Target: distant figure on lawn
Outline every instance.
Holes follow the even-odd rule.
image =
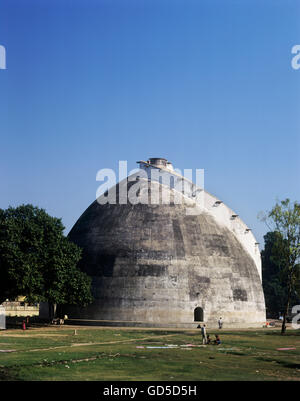
[[[222,343],[221,342],[219,335],[215,335],[216,339],[214,340],[214,344],[218,345]]]
[[[205,323],[201,328],[202,340],[202,344],[206,344],[207,342],[206,328]]]
[[[222,329],[223,324],[222,317],[220,317],[218,321],[219,329]]]
[[[207,335],[207,339],[206,342],[207,344],[211,344],[211,340],[209,335]]]

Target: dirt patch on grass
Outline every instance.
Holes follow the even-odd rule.
[[[126,343],[144,341],[149,339],[153,339],[153,337],[147,337],[143,338],[127,339],[114,341],[100,342],[76,343],[69,344],[51,347],[25,350],[14,351],[17,352],[34,352],[51,350],[56,349],[66,348],[77,347],[81,347],[99,345],[119,344]],[[162,338],[168,337],[175,336],[175,334],[165,334],[167,335],[156,336],[155,338],[161,337]]]
[[[25,338],[42,337],[46,338],[49,337],[66,337],[70,335],[66,334],[31,334],[27,334],[23,333],[25,334],[2,334],[1,333],[0,338],[3,337],[20,338]]]

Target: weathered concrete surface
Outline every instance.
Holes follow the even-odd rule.
[[[169,188],[171,203],[166,205],[136,204],[100,204],[96,201],[86,210],[74,226],[69,235],[70,239],[83,248],[82,270],[92,276],[95,302],[86,308],[67,307],[64,312],[71,318],[122,321],[156,326],[189,327],[194,324],[194,308],[201,307],[204,312],[204,321],[214,328],[220,315],[226,327],[258,327],[263,325],[266,319],[264,298],[260,278],[254,261],[232,232],[225,226],[218,224],[213,215],[202,209],[192,200],[182,195],[182,204],[173,204],[174,191]],[[154,191],[161,190],[162,185],[140,178],[140,196],[148,196]],[[187,209],[195,208],[197,213],[187,215]],[[126,185],[123,181],[117,185],[117,193],[121,186]]]
[[[139,161],[141,172],[145,173],[146,177],[152,181],[158,181],[179,192],[184,193],[185,196],[195,201],[199,206],[203,208],[213,216],[219,225],[225,226],[233,233],[240,243],[250,255],[253,259],[255,263],[261,279],[262,278],[261,267],[261,258],[258,244],[252,232],[239,216],[223,202],[211,194],[204,190],[204,174],[201,179],[201,170],[198,170],[199,176],[197,181],[197,173],[196,176],[196,183],[191,181],[192,177],[188,178],[182,176],[179,172],[174,170],[172,164],[164,159],[151,159],[147,162]],[[163,165],[165,162],[166,166]]]

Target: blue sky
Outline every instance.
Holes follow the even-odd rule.
[[[94,199],[99,183],[95,180],[97,171],[102,168],[117,168],[119,160],[128,160],[129,169],[137,167],[135,161],[152,157],[166,157],[178,168],[205,169],[205,188],[226,203],[252,228],[260,244],[268,228],[256,218],[259,211],[271,209],[277,199],[300,200],[299,180],[300,172],[300,70],[291,69],[292,47],[300,42],[300,2],[296,0],[88,0],[26,0],[2,0],[0,4],[0,45],[5,46],[7,54],[7,70],[0,70],[0,131],[1,137],[0,178],[1,188],[0,207],[16,206],[22,203],[30,203],[46,209],[49,214],[62,218],[67,233],[80,215]]]

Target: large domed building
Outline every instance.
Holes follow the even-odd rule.
[[[86,319],[96,321],[108,321],[112,324],[166,327],[195,327],[200,322],[205,322],[210,327],[216,327],[221,316],[225,327],[260,327],[266,322],[265,306],[261,280],[261,263],[258,245],[251,231],[239,217],[221,201],[176,172],[170,162],[159,157],[139,162],[140,170],[115,186],[95,200],[82,215],[69,233],[69,238],[83,249],[83,258],[80,266],[92,279],[94,303],[84,308],[67,307],[64,312],[72,319]]]

